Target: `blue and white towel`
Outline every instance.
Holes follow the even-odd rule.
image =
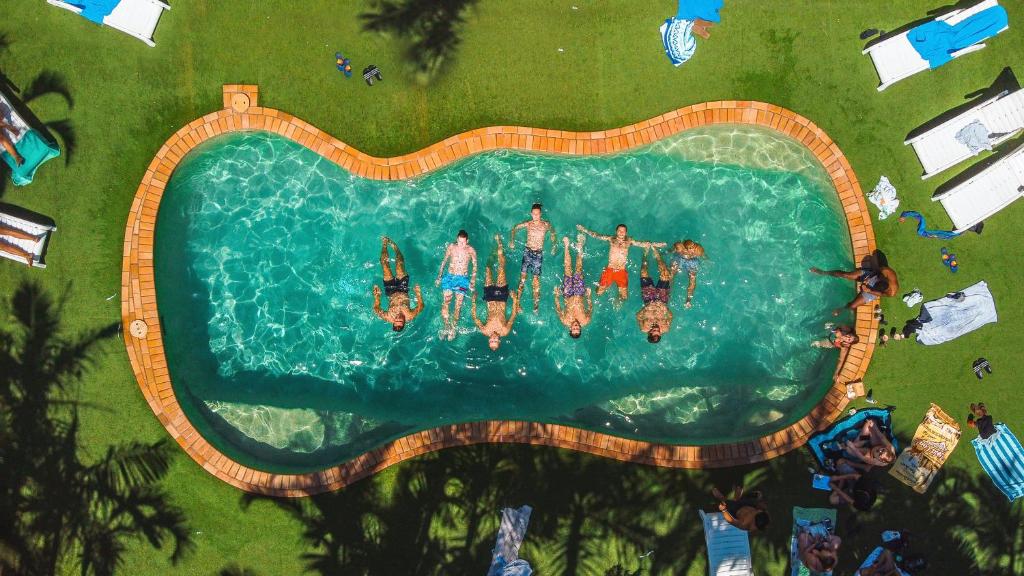
[[[674,66],[678,66],[689,60],[696,51],[696,41],[692,33],[693,21],[673,18],[668,18],[660,28],[664,48],[667,56]]]
[[[720,23],[720,16],[719,11],[723,6],[723,0],[679,0],[676,18],[682,20],[691,20],[701,19],[709,22]]]
[[[995,484],[1007,497],[1011,502],[1024,495],[1024,450],[1018,440],[1004,423],[999,423],[995,425],[997,432],[986,439],[976,438],[972,442],[979,460],[982,466],[992,479]]]
[[[900,203],[896,190],[887,177],[883,175],[873,190],[867,194],[867,199],[879,209],[878,219],[883,220],[893,214],[898,207]]]

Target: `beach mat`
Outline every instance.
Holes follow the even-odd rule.
[[[901,453],[890,470],[890,474],[919,493],[925,493],[946,460],[955,448],[961,435],[961,430],[956,421],[935,404],[932,404],[916,431],[911,445]]]
[[[1024,496],[1024,450],[1018,440],[1005,424],[999,423],[995,425],[997,432],[987,439],[975,438],[972,443],[978,457],[979,461],[994,483],[1007,498],[1012,501]]]

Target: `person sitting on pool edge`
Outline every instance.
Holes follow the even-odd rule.
[[[810,272],[817,274],[843,278],[856,281],[859,287],[858,295],[842,308],[833,310],[833,316],[838,316],[844,309],[854,309],[862,305],[869,304],[876,301],[881,297],[891,297],[897,294],[899,290],[898,278],[894,270],[878,262],[878,258],[873,258],[871,264],[852,271],[836,270],[824,271],[815,267],[810,268]]]
[[[664,247],[666,243],[656,243],[634,240],[627,235],[627,228],[625,224],[620,224],[616,227],[615,236],[602,235],[592,231],[581,225],[577,225],[578,230],[592,237],[609,243],[608,264],[602,273],[598,285],[597,294],[601,295],[613,284],[617,285],[620,302],[626,300],[628,293],[628,277],[626,269],[628,261],[628,252],[630,247],[635,246],[647,248],[654,247],[658,248]]]
[[[549,221],[541,220],[542,210],[542,204],[536,203],[531,206],[531,218],[516,225],[510,231],[509,249],[515,249],[515,234],[519,229],[526,228],[527,236],[521,267],[520,285],[517,291],[521,293],[528,274],[532,276],[532,284],[534,303],[533,309],[535,313],[539,310],[540,290],[540,276],[542,271],[544,242],[546,233],[550,233],[553,245],[552,254],[557,253],[557,235]]]
[[[471,314],[474,322],[482,334],[488,337],[488,346],[494,352],[500,347],[501,337],[508,336],[520,308],[519,304],[522,286],[514,293],[510,293],[506,277],[504,255],[501,236],[495,235],[496,247],[496,269],[493,275],[489,264],[485,264],[485,279],[483,300],[487,303],[487,321],[483,324],[477,316],[475,293],[472,298]],[[511,295],[512,301],[512,315],[506,319],[507,309],[507,301]]]
[[[671,258],[671,268],[673,277],[682,270],[686,270],[689,280],[686,299],[684,304],[684,308],[688,309],[692,307],[692,299],[696,284],[696,278],[700,268],[700,259],[704,257],[705,253],[703,248],[700,244],[689,239],[679,242],[675,242],[672,247],[673,251]]]
[[[409,278],[405,269],[404,258],[398,246],[388,237],[383,236],[380,258],[383,279],[384,293],[388,298],[389,304],[387,311],[383,311],[381,307],[381,287],[375,285],[373,289],[374,299],[373,311],[380,319],[390,323],[394,332],[400,332],[405,328],[406,324],[416,318],[423,311],[423,301],[420,286],[416,285],[414,289],[417,299],[417,305],[415,309],[410,310],[409,287]],[[388,250],[389,245],[393,248],[395,255],[395,269],[393,274],[390,266]]]
[[[836,348],[840,350],[840,357],[835,371],[833,375],[833,380],[838,379],[841,370],[849,353],[851,347],[859,342],[859,338],[855,333],[853,327],[846,325],[840,325],[830,330],[828,339],[815,341],[811,343],[811,347],[826,348]]]
[[[663,261],[657,248],[653,249],[654,257],[658,267],[658,279],[657,284],[652,280],[648,271],[648,252],[653,251],[649,248],[645,248],[640,275],[641,294],[643,305],[636,315],[637,322],[641,331],[646,333],[648,342],[655,344],[659,342],[663,334],[669,331],[673,317],[668,307],[670,292],[671,272]]]
[[[579,338],[583,327],[590,323],[593,311],[593,302],[591,296],[591,289],[585,286],[583,274],[583,249],[585,237],[581,232],[577,237],[576,250],[577,254],[575,270],[572,266],[572,260],[569,249],[570,242],[568,237],[563,237],[564,251],[564,271],[562,287],[554,287],[555,306],[556,312],[561,322],[567,327],[572,338]],[[560,295],[564,297],[564,307],[560,302]]]
[[[464,229],[458,231],[456,242],[448,245],[440,267],[439,274],[435,283],[443,289],[443,300],[441,312],[444,325],[443,334],[450,340],[454,338],[464,297],[466,293],[474,290],[477,271],[477,255],[475,249],[469,245],[468,234]],[[453,316],[449,313],[450,304],[454,294],[455,300],[455,307]],[[470,261],[472,264],[472,277],[467,274]],[[446,263],[449,263],[448,271],[444,272]]]

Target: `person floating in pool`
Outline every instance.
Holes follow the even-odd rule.
[[[518,292],[521,293],[528,274],[532,275],[533,307],[534,312],[538,312],[540,295],[540,277],[542,269],[545,234],[550,233],[553,245],[552,254],[557,253],[557,235],[549,221],[541,220],[542,210],[542,204],[536,203],[531,206],[531,218],[514,226],[510,233],[509,250],[514,249],[516,232],[524,227],[527,231],[527,235],[521,268],[520,282]]]
[[[894,270],[875,261],[854,271],[835,270],[825,271],[815,267],[810,268],[810,272],[817,274],[849,279],[858,283],[858,295],[842,308],[838,308],[833,311],[833,316],[837,316],[845,309],[853,309],[876,302],[882,297],[891,297],[897,294],[899,290],[898,278]]]
[[[578,230],[594,238],[609,242],[608,265],[603,271],[598,284],[597,294],[601,295],[613,284],[618,285],[618,294],[620,301],[624,301],[628,294],[628,278],[626,267],[628,260],[628,251],[631,246],[635,246],[647,248],[654,247],[664,247],[666,243],[653,243],[634,240],[627,235],[627,228],[625,224],[619,224],[616,228],[615,235],[611,236],[598,234],[581,225],[577,225]]]
[[[510,293],[506,277],[505,266],[505,259],[501,236],[495,234],[495,239],[497,246],[495,271],[493,275],[489,265],[485,265],[485,279],[483,300],[487,303],[487,322],[481,322],[477,316],[475,294],[472,300],[471,314],[474,322],[478,328],[488,339],[489,348],[493,351],[499,349],[501,338],[508,335],[518,313],[522,286],[514,293]],[[511,296],[512,302],[512,315],[506,318],[507,310],[507,302]]]
[[[562,285],[554,288],[555,303],[556,313],[563,324],[567,327],[572,338],[579,338],[583,327],[590,323],[592,317],[593,307],[590,288],[585,286],[583,275],[583,249],[585,237],[582,233],[577,236],[576,250],[577,254],[575,268],[573,268],[570,252],[570,241],[568,237],[563,237],[564,251],[564,273]],[[564,297],[564,307],[560,302],[560,296]]]
[[[388,299],[388,308],[385,312],[381,307],[381,287],[375,285],[373,289],[374,299],[373,311],[381,319],[391,324],[394,332],[401,332],[405,327],[407,322],[411,321],[423,311],[423,299],[420,286],[416,285],[414,289],[417,300],[417,305],[415,309],[410,309],[409,286],[409,278],[405,268],[404,257],[396,244],[389,237],[383,236],[380,258],[383,279],[384,293]],[[389,245],[393,248],[395,256],[395,269],[393,274],[390,266],[388,250]]]
[[[448,245],[435,284],[443,289],[443,300],[441,312],[444,325],[442,334],[450,340],[454,338],[465,294],[474,290],[477,271],[477,255],[475,249],[469,244],[468,233],[464,230],[460,230],[457,235],[456,242]],[[449,311],[453,294],[455,301],[454,315]],[[470,262],[472,262],[472,275],[468,275]],[[445,272],[445,263],[449,264],[448,272]]]
[[[645,247],[640,275],[641,294],[643,305],[636,317],[639,328],[642,332],[646,333],[648,342],[655,344],[659,342],[663,334],[669,331],[673,317],[668,307],[672,275],[671,271],[664,263],[657,248],[653,248],[654,258],[658,267],[658,279],[656,284],[650,276],[648,269],[648,252],[653,251],[649,248]]]
[[[696,278],[700,268],[700,259],[704,257],[705,253],[702,246],[691,239],[673,243],[673,253],[671,257],[671,270],[673,278],[681,271],[686,271],[689,279],[684,307],[688,309],[692,307],[692,299],[696,284]]]

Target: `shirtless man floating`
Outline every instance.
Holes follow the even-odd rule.
[[[696,286],[696,280],[700,267],[701,260],[705,255],[703,247],[694,241],[688,239],[683,241],[674,243],[672,248],[673,252],[670,259],[671,263],[671,271],[673,276],[682,271],[686,271],[689,280],[684,308],[688,309],[692,308],[692,299]]]
[[[581,225],[577,225],[578,230],[594,238],[609,242],[608,264],[602,273],[597,291],[598,296],[602,294],[614,283],[618,286],[618,294],[621,301],[626,299],[628,294],[628,278],[626,267],[628,260],[628,251],[631,246],[635,246],[647,248],[654,247],[663,247],[666,243],[655,243],[638,241],[631,238],[627,235],[627,226],[620,223],[616,228],[615,236],[610,236],[598,234]]]
[[[477,255],[475,249],[469,245],[468,234],[465,230],[459,230],[456,242],[448,245],[435,284],[443,289],[443,301],[441,313],[444,324],[444,335],[450,340],[454,339],[456,326],[457,326],[464,297],[466,293],[474,290],[477,271]],[[455,306],[454,315],[450,317],[449,308],[454,293],[455,299]],[[470,261],[472,262],[472,276],[467,275]],[[449,271],[445,272],[445,263],[449,263]]]
[[[583,275],[583,248],[585,237],[582,233],[577,236],[576,250],[577,254],[575,269],[573,269],[569,246],[570,242],[568,237],[563,237],[564,251],[564,273],[562,287],[554,287],[556,313],[563,324],[567,327],[572,338],[579,338],[583,327],[590,323],[593,311],[593,304],[591,296],[591,288],[585,286]],[[559,296],[564,296],[564,306],[560,305]],[[586,304],[583,303],[586,295]]]
[[[505,266],[505,258],[500,235],[496,235],[495,239],[497,246],[496,261],[496,271],[493,275],[489,265],[485,265],[485,281],[483,298],[487,305],[487,320],[483,323],[479,320],[476,310],[476,299],[474,294],[472,302],[471,314],[474,322],[478,328],[488,339],[489,348],[494,352],[498,349],[501,342],[500,338],[508,335],[520,308],[519,303],[522,287],[515,293],[510,294],[506,277]],[[512,301],[512,314],[506,321],[507,302],[511,295]]]
[[[394,332],[401,332],[405,327],[407,322],[411,321],[423,311],[423,301],[420,286],[416,285],[414,289],[417,299],[417,306],[414,310],[410,310],[409,287],[409,278],[405,268],[403,255],[396,244],[390,238],[383,236],[380,258],[383,279],[384,293],[388,298],[389,306],[386,312],[381,309],[381,287],[375,285],[373,289],[374,299],[373,311],[380,319],[390,323]],[[389,244],[394,249],[395,257],[395,270],[393,274],[390,266],[388,248]]]
[[[673,317],[668,307],[672,275],[671,270],[666,266],[661,257],[657,248],[653,250],[655,260],[658,267],[658,283],[653,282],[648,271],[648,255],[649,249],[645,248],[641,269],[641,277],[640,281],[643,306],[636,315],[637,322],[640,330],[646,333],[648,342],[655,344],[659,342],[663,334],[669,331]]]
[[[527,238],[522,261],[520,281],[518,292],[521,292],[528,274],[532,275],[533,305],[534,312],[538,312],[540,295],[540,277],[542,268],[545,233],[550,233],[553,245],[552,254],[557,253],[557,236],[550,222],[541,219],[542,205],[536,202],[531,209],[531,219],[520,223],[514,226],[510,233],[509,250],[514,249],[516,232],[524,227],[527,231]]]

